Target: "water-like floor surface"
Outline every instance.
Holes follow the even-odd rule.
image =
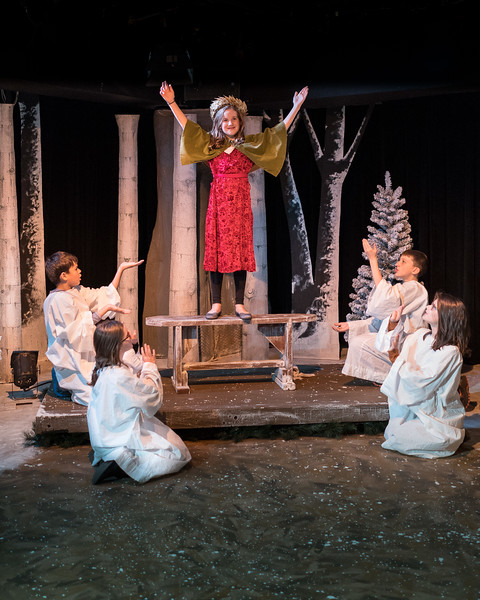
[[[477,599],[480,582],[478,567],[480,550],[480,429],[471,428],[470,438],[455,457],[433,461],[403,456],[381,449],[382,435],[349,435],[342,438],[248,439],[240,442],[212,440],[186,441],[194,459],[181,473],[140,485],[128,479],[91,486],[92,469],[87,458],[89,446],[26,449],[18,464],[0,475],[1,520],[0,585],[2,600],[62,599],[77,600],[160,600],[331,599],[345,600],[396,599]]]

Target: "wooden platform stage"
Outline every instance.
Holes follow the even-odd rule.
[[[272,425],[293,425],[336,422],[388,421],[388,407],[386,397],[374,385],[355,385],[351,377],[341,375],[342,364],[336,363],[319,366],[299,366],[295,376],[296,390],[284,391],[272,381],[272,373],[259,369],[252,369],[215,372],[196,374],[190,377],[190,391],[187,395],[176,393],[171,380],[171,370],[161,371],[164,390],[164,402],[157,416],[174,430],[202,428]],[[68,401],[57,399],[47,394],[39,408],[34,425],[36,434],[48,432],[87,432],[86,408]]]

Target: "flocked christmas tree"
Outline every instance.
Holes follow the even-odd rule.
[[[382,277],[391,282],[395,279],[394,274],[395,265],[403,251],[413,248],[413,243],[410,235],[411,227],[408,221],[408,211],[401,208],[407,202],[401,196],[403,188],[392,189],[390,173],[387,171],[385,175],[385,187],[377,186],[378,191],[374,195],[372,215],[371,220],[377,227],[371,225],[367,227],[369,233],[368,240],[371,245],[376,244],[378,264]],[[355,292],[349,295],[352,300],[349,304],[351,311],[347,316],[347,321],[363,319],[367,317],[366,312],[367,302],[374,284],[369,264],[358,267],[358,277],[353,279],[352,285]],[[362,253],[363,257],[368,260],[366,254]]]

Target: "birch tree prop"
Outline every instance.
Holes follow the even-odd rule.
[[[299,300],[304,307],[304,311],[317,314],[317,321],[306,326],[296,332],[296,340],[297,354],[303,357],[317,359],[339,359],[339,343],[338,336],[331,327],[331,323],[338,321],[338,282],[339,236],[341,205],[341,198],[343,183],[351,165],[374,107],[370,106],[348,151],[344,153],[345,125],[345,106],[328,108],[326,112],[324,148],[322,148],[306,111],[302,112],[313,149],[316,163],[322,178],[316,254],[314,276],[314,284],[303,290],[298,290]]]
[[[125,261],[138,262],[138,157],[137,138],[139,115],[116,115],[116,120],[119,132],[119,188],[118,211],[118,231],[117,262],[118,266]],[[130,309],[131,313],[122,316],[122,321],[130,331],[138,331],[138,272],[136,268],[125,270],[122,276],[118,289],[121,299],[121,306]]]
[[[181,165],[180,156],[180,145],[182,130],[179,124],[175,123],[173,128],[174,138],[174,156],[172,226],[172,238],[170,278],[169,314],[190,316],[198,314],[197,289],[197,229],[196,206],[196,165]],[[183,348],[187,360],[198,360],[198,348],[196,344],[192,347],[186,347],[186,341]],[[192,121],[197,122],[196,115],[186,115]]]
[[[245,301],[246,310],[254,314],[268,314],[268,279],[267,256],[267,234],[266,219],[264,170],[257,170],[249,176],[251,195],[251,203],[253,215],[253,241],[255,252],[256,272],[247,274],[245,293],[246,303]],[[253,359],[266,358],[268,350],[268,340],[254,327],[242,326],[243,333],[242,350],[242,359]],[[257,117],[247,116],[245,120],[245,131],[246,135],[262,132],[262,123],[263,117]]]
[[[155,110],[153,120],[156,152],[157,180],[157,211],[155,223],[146,263],[145,274],[144,315],[142,323],[145,324],[145,317],[156,315],[167,315],[169,311],[169,304],[172,220],[174,151],[173,144],[173,117],[170,111]],[[168,328],[150,327],[143,326],[143,340],[156,350],[157,359],[165,363],[160,366],[166,366],[168,355]]]
[[[292,139],[296,131],[300,117],[299,113],[287,132],[287,154],[279,176],[290,238],[292,283],[291,291],[292,295],[292,312],[304,312],[305,307],[302,301],[302,292],[314,285],[312,265],[309,244],[302,205],[296,184],[291,164],[289,150]],[[280,115],[280,120],[283,120],[283,110]]]
[[[44,229],[42,183],[40,120],[40,106],[37,98],[25,96],[19,103],[21,122],[21,212],[20,235],[20,257],[22,313],[22,350],[39,350],[39,356],[43,356],[47,347],[47,339],[42,305],[46,295],[44,252]]]
[[[12,380],[10,361],[12,352],[21,349],[21,291],[20,264],[15,167],[13,112],[14,104],[0,103],[0,338],[0,381],[7,382]]]
[[[385,176],[385,187],[378,185],[374,196],[371,220],[376,226],[371,225],[367,226],[369,244],[376,244],[378,264],[383,277],[389,282],[393,282],[395,265],[403,252],[413,247],[413,242],[410,235],[411,226],[408,220],[408,211],[401,208],[406,202],[402,196],[402,188],[398,187],[393,191],[390,173],[386,171]],[[352,300],[349,304],[351,311],[346,317],[347,321],[363,319],[367,317],[366,308],[369,295],[374,286],[371,271],[369,264],[358,267],[358,276],[354,278],[352,284],[354,292],[349,295]],[[362,253],[364,259],[368,262],[366,254]]]

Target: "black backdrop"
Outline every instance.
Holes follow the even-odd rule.
[[[472,323],[471,362],[479,362],[477,302],[479,287],[478,269],[480,248],[477,233],[480,228],[479,206],[480,196],[480,93],[454,94],[380,103],[376,106],[343,188],[341,225],[339,315],[342,320],[347,312],[352,279],[362,261],[360,240],[366,235],[377,185],[384,185],[386,171],[390,171],[393,187],[403,187],[415,247],[426,252],[430,260],[430,269],[424,281],[431,297],[438,288],[463,298],[468,306]],[[110,282],[116,267],[118,172],[118,134],[115,119],[116,107],[41,96],[43,184],[46,255],[61,248],[78,255],[85,285],[97,286]],[[270,310],[274,312],[289,312],[291,285],[288,234],[278,180],[266,174],[268,257]],[[156,177],[152,111],[140,112],[139,133],[139,189],[140,257],[146,258],[156,215]],[[319,177],[305,128],[300,124],[291,146],[291,159],[306,218],[311,250],[315,253],[319,195]],[[346,108],[346,139],[350,142],[366,109],[358,106]],[[321,140],[323,124],[322,109],[309,110],[307,100],[307,109]],[[143,298],[144,271],[139,269],[140,304]]]

